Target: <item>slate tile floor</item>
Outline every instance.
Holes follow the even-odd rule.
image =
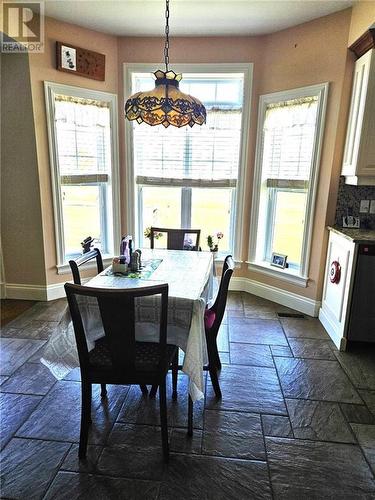
[[[246,293],[231,293],[218,341],[223,366],[220,378],[223,394],[221,402],[215,399],[209,378],[206,384],[206,399],[194,407],[194,436],[190,440],[186,434],[187,417],[186,376],[179,375],[179,401],[168,400],[171,456],[169,465],[164,465],[161,456],[158,401],[142,397],[138,387],[109,387],[109,399],[101,401],[98,386],[93,391],[93,422],[86,460],[80,462],[77,457],[80,411],[80,378],[78,370],[74,370],[61,381],[56,381],[39,360],[45,340],[57,326],[65,306],[65,300],[37,304],[5,326],[1,340],[0,391],[2,464],[1,498],[54,499],[202,499],[363,499],[375,498],[375,346],[357,347],[348,353],[339,353],[316,319],[278,318],[277,312],[291,312],[286,308]]]

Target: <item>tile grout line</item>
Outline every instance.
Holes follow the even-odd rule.
[[[261,413],[259,416],[260,420],[262,434],[266,461],[268,474],[270,487],[271,493],[272,498],[274,499],[275,497],[273,489],[273,485],[272,480],[270,467],[266,442],[266,438],[264,428],[263,421]]]
[[[47,484],[47,486],[44,491],[44,492],[41,497],[43,499],[45,498],[51,486],[60,470],[62,465],[64,462],[69,453],[73,446],[73,444],[71,444],[68,448],[67,450],[60,461],[58,466],[56,468],[55,472],[50,480]]]
[[[261,429],[264,447],[268,475],[270,488],[271,496],[272,499],[276,498],[275,497],[273,489],[273,486],[269,461],[267,448],[266,443],[266,439],[264,430],[264,426],[262,416],[262,414],[259,414]],[[272,353],[271,348],[268,344],[269,351],[270,351],[273,364],[274,364],[273,356]],[[286,407],[285,400],[283,396],[285,408]],[[243,302],[243,298],[241,294],[241,298]],[[275,366],[276,375],[277,371]],[[279,384],[280,386],[280,382],[279,380]],[[229,330],[228,333],[229,335]],[[229,346],[230,348],[230,343]],[[281,385],[280,388],[281,390]]]
[[[374,479],[375,479],[375,473],[371,464],[366,456],[362,447],[355,433],[352,428],[351,424],[349,420],[341,408],[341,405],[339,405],[339,409],[343,416],[343,417],[347,424],[351,433],[356,441],[357,445],[359,448],[366,462],[367,463],[372,474]],[[374,425],[372,424],[362,424],[365,425]]]

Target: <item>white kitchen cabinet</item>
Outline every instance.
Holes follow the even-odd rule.
[[[341,350],[346,350],[346,330],[349,318],[349,307],[352,288],[354,268],[353,264],[355,261],[357,248],[355,243],[344,236],[330,230],[322,299],[322,305],[319,314],[319,319],[338,348]],[[331,282],[331,271],[333,262],[337,262],[340,267],[340,277],[338,281],[334,283]]]
[[[353,79],[353,83],[343,162],[342,173],[347,184],[360,185],[375,185],[375,49],[371,49],[356,61]]]

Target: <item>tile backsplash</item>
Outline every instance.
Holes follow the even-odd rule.
[[[375,200],[375,186],[356,186],[345,184],[345,179],[342,175],[340,179],[336,211],[335,220],[335,224],[342,227],[342,218],[347,215],[360,216],[360,224],[361,228],[375,229],[375,214],[360,214],[359,212],[361,200]]]

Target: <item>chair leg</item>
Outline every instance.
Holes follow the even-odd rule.
[[[148,390],[146,385],[140,385],[140,388],[143,395],[146,396],[148,395]]]
[[[217,399],[221,399],[222,395],[217,375],[217,369],[212,362],[209,365],[209,371],[212,384],[215,394]]]
[[[213,355],[215,363],[217,370],[221,370],[222,367],[220,357],[217,349],[217,345],[215,344],[213,348]]]
[[[167,413],[166,388],[166,382],[165,377],[159,387],[160,411],[161,430],[162,444],[164,461],[168,463],[169,457],[169,449],[168,436]]]
[[[207,339],[208,361],[209,361],[208,365],[208,369],[210,374],[211,381],[214,389],[215,394],[218,399],[222,399],[222,395],[217,375],[217,371],[218,369],[217,364],[218,360],[221,368],[221,365],[217,349],[216,340],[211,339]]]
[[[88,438],[88,433],[91,420],[91,407],[92,391],[92,387],[91,383],[87,382],[81,382],[81,394],[82,398],[81,407],[81,427],[80,431],[79,454],[79,458],[81,459],[86,457],[87,446]]]
[[[193,435],[193,402],[191,398],[190,393],[188,396],[188,435],[191,436]]]
[[[101,386],[101,398],[103,398],[107,397],[107,393],[106,384],[102,383]]]
[[[152,385],[152,387],[150,391],[149,396],[151,398],[155,398],[158,388],[158,385]]]
[[[172,398],[173,400],[177,400],[178,393],[177,392],[178,371],[178,367],[179,355],[178,349],[177,347],[176,353],[173,359],[172,364]]]

